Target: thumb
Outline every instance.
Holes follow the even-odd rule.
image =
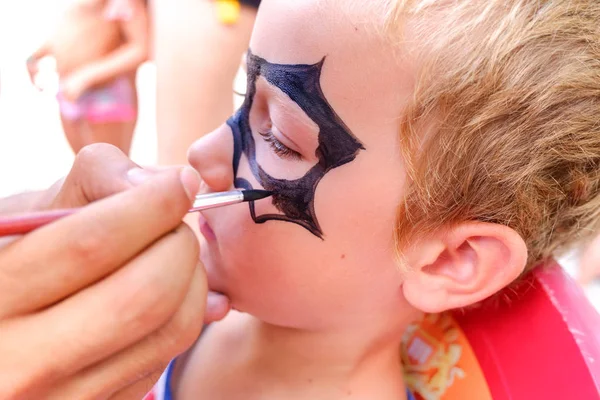
[[[68,208],[81,207],[93,202],[134,187],[157,172],[149,170],[143,170],[116,147],[105,143],[97,143],[83,148],[77,155],[71,169],[54,198],[49,202],[49,208]],[[137,172],[128,173],[132,170]]]

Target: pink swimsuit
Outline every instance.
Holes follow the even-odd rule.
[[[77,120],[84,119],[92,123],[126,122],[131,121],[136,117],[137,111],[134,105],[134,88],[126,77],[119,77],[106,86],[100,88],[87,91],[78,99],[74,102],[69,101],[64,98],[59,91],[57,98],[61,115],[68,120]]]

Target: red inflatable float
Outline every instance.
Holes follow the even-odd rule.
[[[416,399],[439,400],[560,400],[565,399],[600,400],[600,316],[585,297],[580,287],[556,263],[536,270],[517,284],[475,308],[439,315],[430,315],[411,327],[404,336],[402,353],[406,372],[406,383],[414,391]]]

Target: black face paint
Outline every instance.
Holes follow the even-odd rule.
[[[233,165],[236,187],[251,189],[251,185],[246,179],[237,177],[239,163],[242,154],[246,155],[253,175],[264,189],[275,193],[272,197],[274,206],[284,214],[272,214],[256,215],[254,203],[249,203],[251,216],[256,223],[263,223],[269,220],[277,220],[295,223],[305,228],[318,237],[323,239],[323,233],[315,215],[314,202],[316,187],[325,174],[331,170],[354,160],[360,150],[366,149],[351,132],[331,107],[324,96],[320,86],[321,70],[325,59],[314,65],[299,65],[274,64],[254,55],[249,50],[247,59],[248,79],[246,98],[242,106],[227,122],[232,130],[234,138],[234,148]],[[294,180],[278,179],[271,176],[256,162],[255,144],[250,125],[249,117],[256,89],[256,80],[260,75],[270,84],[278,88],[300,107],[319,127],[318,144],[316,151],[317,163],[302,177]]]

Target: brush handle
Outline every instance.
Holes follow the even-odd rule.
[[[0,217],[0,237],[25,234],[42,226],[61,218],[72,214],[78,211],[78,207],[69,209],[62,209],[43,211],[39,211],[16,215]],[[192,207],[188,212],[192,212],[197,211],[234,204],[246,201],[251,201],[269,196],[270,192],[259,190],[248,190],[246,191],[236,190],[225,192],[219,192],[197,195]]]
[[[72,208],[70,209],[62,209],[33,212],[19,215],[0,217],[0,237],[5,236],[19,235],[28,233],[42,226],[74,213],[79,209],[75,208]]]

